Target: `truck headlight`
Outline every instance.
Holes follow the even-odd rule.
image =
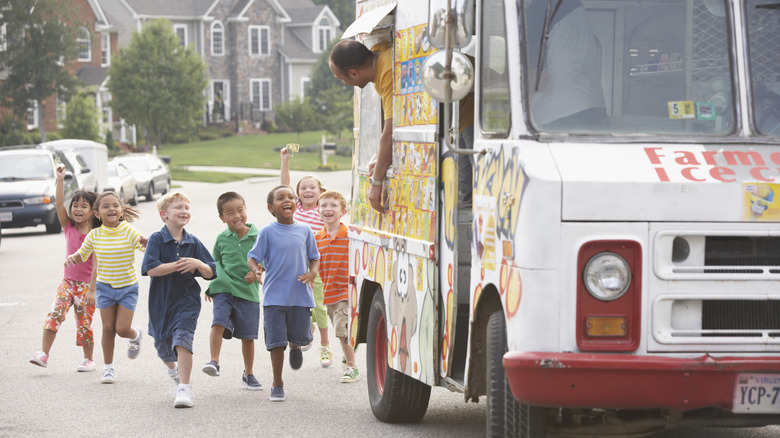
[[[631,281],[631,272],[628,264],[624,258],[617,254],[612,252],[603,252],[596,255],[589,260],[585,266],[583,272],[583,279],[586,290],[595,298],[604,301],[611,301],[616,299],[623,295],[628,288]]]

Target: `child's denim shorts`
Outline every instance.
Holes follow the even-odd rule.
[[[259,328],[260,304],[239,297],[235,297],[229,293],[218,293],[213,296],[213,320],[212,325],[218,325],[223,327],[232,333],[232,337],[239,339],[257,339]]]
[[[117,304],[131,311],[135,311],[138,299],[139,287],[138,282],[129,286],[120,288],[114,288],[106,283],[100,282],[96,282],[96,309],[105,309]]]
[[[177,328],[173,330],[172,338],[159,339],[155,338],[155,348],[159,357],[165,362],[176,362],[177,360],[176,346],[182,346],[192,353],[193,351],[193,343],[194,333],[190,331]]]
[[[300,346],[304,346],[310,343],[313,339],[311,331],[311,309],[307,307],[291,306],[264,306],[264,332],[265,342],[267,350],[279,347],[285,347],[289,343]]]

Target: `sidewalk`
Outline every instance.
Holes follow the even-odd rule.
[[[234,173],[240,173],[262,175],[280,176],[280,169],[272,169],[239,167],[217,166],[182,166],[185,170],[196,171]],[[297,171],[291,171],[292,173]]]

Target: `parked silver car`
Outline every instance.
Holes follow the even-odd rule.
[[[107,162],[107,183],[105,191],[111,191],[116,192],[123,203],[128,203],[131,205],[136,205],[138,201],[137,183],[135,178],[125,165],[115,159]]]
[[[170,192],[171,181],[170,172],[166,163],[156,155],[144,153],[135,153],[116,157],[115,159],[127,167],[136,179],[138,193],[146,198],[147,201],[151,201],[156,193],[164,194]]]

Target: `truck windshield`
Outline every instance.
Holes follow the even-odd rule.
[[[614,133],[668,135],[726,135],[735,132],[736,123],[730,49],[729,23],[724,0],[658,0],[654,1],[616,0],[521,0],[525,30],[526,65],[530,118],[533,127],[540,131],[575,133]],[[776,47],[779,35],[772,33]]]
[[[748,30],[751,81],[754,99],[753,100],[754,119],[756,128],[760,133],[768,135],[780,135],[780,1],[750,0],[746,6],[746,11]]]

